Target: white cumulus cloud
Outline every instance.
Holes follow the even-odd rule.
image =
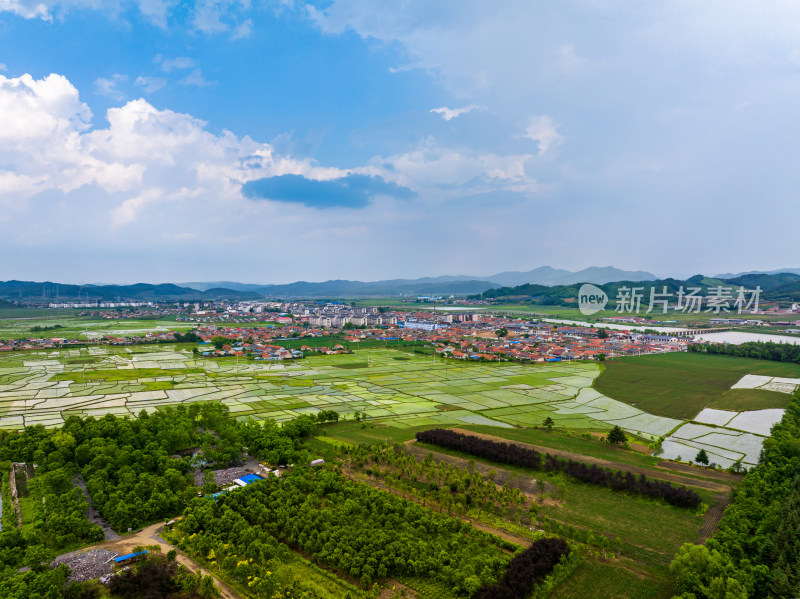
[[[444,120],[449,121],[461,115],[477,110],[486,110],[485,106],[474,104],[470,104],[470,105],[458,108],[450,109],[452,108],[443,107],[431,109],[430,112],[440,114]]]
[[[558,133],[558,126],[547,114],[530,118],[528,125],[525,130],[524,137],[528,138],[538,143],[538,155],[541,156],[545,154],[549,148],[559,145],[563,142],[563,136]]]
[[[41,192],[54,191],[69,193],[83,186],[95,186],[103,190],[113,208],[109,213],[111,224],[119,226],[133,222],[152,205],[165,202],[241,200],[240,186],[250,179],[290,173],[312,176],[317,172],[327,176],[329,169],[314,168],[307,162],[276,156],[270,146],[224,132],[218,136],[207,131],[205,123],[189,115],[157,109],[141,98],[107,111],[108,128],[92,129],[92,112],[80,99],[77,89],[63,76],[52,75],[40,80],[25,74],[17,79],[0,76],[0,166],[0,202],[23,201]]]
[[[113,0],[109,1],[99,0],[0,0],[0,12],[10,12],[26,19],[39,19],[51,22],[54,13],[60,16],[72,9],[87,9],[101,11],[114,17],[129,6],[135,6],[144,18],[162,28],[166,27],[169,14],[172,8],[178,4],[177,0]]]

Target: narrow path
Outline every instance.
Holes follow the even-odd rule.
[[[87,519],[102,528],[105,541],[118,540],[120,537],[110,526],[107,520],[101,516],[99,512],[94,505],[91,497],[86,487],[84,477],[80,474],[76,474],[72,481],[74,485],[81,489],[88,503],[88,508],[86,514]]]
[[[706,540],[711,537],[716,530],[723,515],[725,510],[730,502],[730,493],[721,493],[717,495],[715,503],[708,509],[704,515],[702,524],[699,531],[698,543],[705,543]]]
[[[18,528],[22,529],[23,521],[17,489],[16,482],[15,469],[18,463],[12,463],[10,470],[10,490],[13,506],[16,511],[18,523]]]

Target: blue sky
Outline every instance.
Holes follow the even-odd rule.
[[[800,4],[785,2],[538,2],[456,2],[278,1],[178,2],[170,0],[0,0],[0,229],[8,255],[0,269],[0,278],[87,282],[230,280],[265,283],[342,278],[367,280],[447,274],[485,275],[546,265],[574,269],[607,264],[672,276],[795,266],[800,172],[796,165],[800,141]]]

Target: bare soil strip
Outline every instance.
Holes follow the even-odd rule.
[[[715,503],[708,509],[704,515],[704,519],[699,531],[698,543],[704,543],[707,539],[711,537],[716,530],[726,508],[730,502],[730,493],[721,493],[717,495]]]

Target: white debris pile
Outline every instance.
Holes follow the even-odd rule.
[[[96,549],[88,551],[78,551],[65,554],[56,558],[51,565],[54,568],[63,563],[67,565],[71,568],[71,572],[70,581],[81,582],[97,579],[114,571],[110,561],[118,555],[113,552],[102,549]]]

